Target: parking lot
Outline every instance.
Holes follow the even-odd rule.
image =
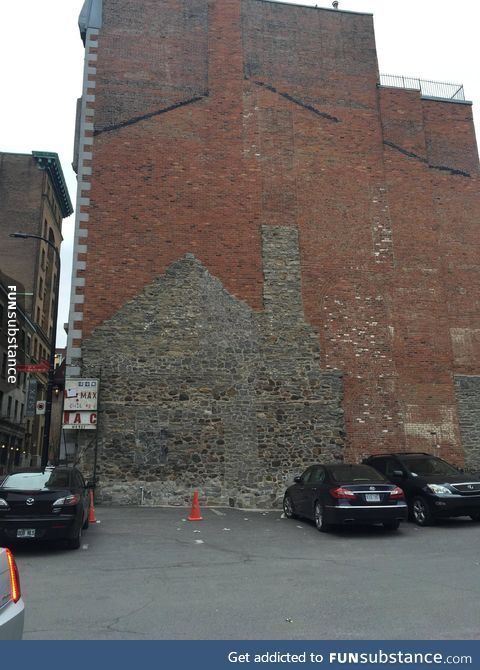
[[[319,533],[310,522],[283,519],[280,511],[256,512],[233,509],[202,509],[203,521],[191,522],[186,519],[190,510],[178,508],[140,508],[96,507],[97,523],[84,533],[80,550],[68,550],[62,546],[13,546],[19,567],[23,594],[26,605],[25,639],[479,639],[478,604],[480,597],[480,524],[464,519],[451,520],[422,529],[407,522],[396,532],[385,532],[381,527],[340,529],[328,534]]]

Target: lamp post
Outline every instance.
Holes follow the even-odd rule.
[[[48,376],[46,396],[45,420],[42,451],[41,458],[41,466],[43,470],[48,462],[52,405],[55,365],[56,341],[56,336],[58,313],[59,292],[61,263],[59,251],[53,242],[42,236],[20,232],[9,234],[9,236],[14,238],[29,239],[29,238],[41,240],[48,244],[53,250],[55,254],[57,265],[57,273],[55,289],[55,296],[51,339]]]

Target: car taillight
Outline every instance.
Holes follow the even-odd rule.
[[[76,494],[72,495],[70,495],[56,500],[53,504],[53,506],[72,506],[78,504],[80,501],[80,495]]]
[[[404,493],[402,489],[400,487],[396,486],[390,493],[390,498],[393,499],[399,499],[404,498]]]
[[[337,499],[356,499],[356,494],[347,488],[341,487],[330,489],[330,495]]]
[[[11,593],[11,597],[14,603],[18,602],[21,596],[21,592],[19,576],[18,569],[14,558],[10,550],[6,549],[7,560],[9,568],[10,581]]]

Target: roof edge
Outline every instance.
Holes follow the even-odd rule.
[[[345,10],[338,8],[321,7],[312,5],[305,5],[299,4],[292,2],[288,2],[280,0],[255,0],[258,2],[264,2],[270,4],[284,5],[292,7],[298,7],[306,9],[317,10],[339,13],[366,16],[373,16],[373,12],[360,12],[348,10]]]
[[[51,178],[56,196],[60,206],[63,218],[70,216],[74,211],[59,158],[57,153],[52,152],[32,151],[32,155],[37,165],[40,169],[47,170]]]

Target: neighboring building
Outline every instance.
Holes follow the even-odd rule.
[[[85,48],[85,78],[78,116],[75,159],[79,182],[67,366],[69,375],[101,376],[98,428],[98,464],[103,496],[121,502],[138,501],[141,487],[149,489],[151,501],[186,501],[195,485],[207,499],[240,504],[269,504],[280,496],[286,480],[312,460],[358,460],[368,454],[394,450],[433,451],[459,464],[480,466],[480,236],[479,164],[470,103],[463,100],[461,88],[379,76],[372,15],[257,0],[190,1],[154,0],[86,0],[79,20]]]
[[[24,288],[23,302],[25,315],[35,328],[29,335],[27,364],[36,364],[49,360],[52,335],[55,303],[59,299],[55,291],[58,270],[55,255],[49,244],[37,239],[16,239],[8,237],[11,233],[20,232],[45,237],[59,249],[62,241],[62,220],[73,212],[72,206],[58,156],[54,153],[33,151],[31,155],[0,152],[0,270],[12,277]],[[27,421],[28,445],[34,461],[40,457],[43,441],[44,416],[39,416]],[[37,400],[45,399],[47,374],[35,374],[37,385]]]
[[[17,364],[23,364],[29,357],[28,349],[35,333],[35,327],[23,310],[23,287],[14,279],[0,272],[0,360],[1,364],[0,377],[0,475],[6,472],[16,465],[30,464],[32,456],[35,452],[32,448],[32,436],[35,420],[35,408],[29,412],[27,397],[29,385],[34,378],[26,373],[16,371]],[[14,359],[9,356],[9,333],[10,335],[10,344],[15,344]],[[9,330],[9,323],[14,327]]]

